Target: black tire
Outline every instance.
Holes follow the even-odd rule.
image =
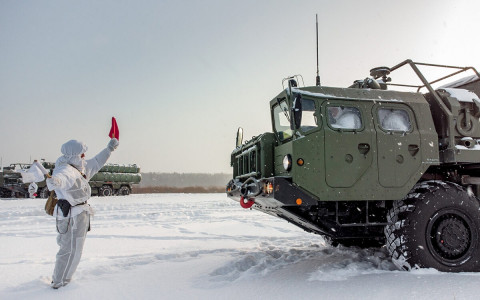
[[[44,187],[40,190],[39,195],[40,198],[44,198],[45,199],[49,197],[49,195],[50,191],[49,191],[47,186]]]
[[[118,190],[118,194],[121,195],[122,195],[126,196],[130,194],[130,192],[131,192],[129,187],[127,186],[123,186]]]
[[[0,197],[3,198],[7,198],[9,197],[11,193],[10,190],[2,188],[1,186],[0,189]]]
[[[111,196],[113,195],[113,191],[112,187],[107,185],[103,185],[103,186],[99,188],[99,196]]]
[[[386,225],[385,232],[387,243],[387,247],[392,257],[394,264],[401,269],[408,270],[416,268],[433,268],[445,272],[475,272],[480,271],[480,245],[479,241],[480,229],[480,207],[478,199],[457,184],[437,181],[430,181],[417,184],[403,200],[395,201],[393,208],[388,213],[387,220],[391,225]]]

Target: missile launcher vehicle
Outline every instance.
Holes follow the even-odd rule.
[[[366,79],[356,81],[348,88],[319,86],[298,87],[302,77],[296,76],[284,79],[282,91],[270,101],[272,132],[265,132],[243,143],[243,130],[239,128],[236,147],[231,154],[233,177],[226,187],[227,196],[237,201],[245,208],[252,208],[286,220],[307,231],[321,235],[332,245],[367,247],[386,246],[394,262],[400,269],[431,268],[449,272],[480,271],[480,97],[480,75],[475,68],[428,64],[407,60],[395,66],[374,68]],[[398,69],[411,71],[418,84],[395,82]],[[446,71],[442,76],[427,80],[425,68]],[[395,88],[412,90],[398,92]]]
[[[107,164],[102,167],[98,173],[93,176],[89,182],[92,189],[92,195],[104,196],[121,195],[130,195],[132,188],[132,184],[138,184],[141,180],[140,168],[135,164],[127,165],[111,164]]]

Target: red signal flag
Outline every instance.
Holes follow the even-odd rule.
[[[112,123],[109,135],[110,138],[117,138],[115,139],[119,140],[119,132],[117,124],[115,117],[112,117]]]

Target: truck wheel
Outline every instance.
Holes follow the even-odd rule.
[[[42,188],[39,194],[40,198],[48,198],[49,196],[50,191],[49,191],[47,187],[45,186],[46,187]]]
[[[440,271],[451,272],[480,271],[480,245],[479,241],[480,227],[480,207],[478,199],[457,184],[435,181],[418,183],[403,200],[395,201],[393,207],[388,213],[387,220],[390,224],[385,227],[385,233],[387,241],[387,247],[395,265],[401,269],[408,270],[415,268],[434,268]]]
[[[106,185],[103,185],[103,186],[99,188],[99,196],[111,196],[113,194],[113,190],[110,186]]]
[[[119,189],[118,194],[121,195],[125,195],[125,196],[130,194],[130,188],[126,186],[123,186]]]
[[[0,197],[3,198],[8,198],[10,193],[10,191],[1,187],[0,188]]]

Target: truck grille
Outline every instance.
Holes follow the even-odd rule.
[[[254,137],[248,142],[234,150],[231,155],[231,165],[233,168],[233,178],[242,182],[251,177],[258,179],[273,176],[273,170],[274,166],[273,157],[273,147],[275,140],[275,135],[272,133],[265,133],[259,136]]]
[[[237,179],[245,179],[251,177],[255,177],[259,175],[258,161],[259,157],[258,153],[259,151],[257,145],[253,145],[253,146],[235,155],[233,164],[234,166],[234,177]]]

